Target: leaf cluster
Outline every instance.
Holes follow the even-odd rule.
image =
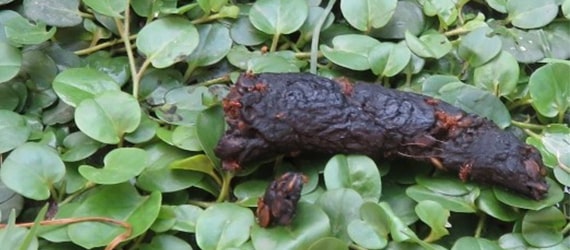
[[[570,0],[261,0],[253,1],[221,0],[0,0],[0,218],[3,222],[0,232],[1,249],[237,249],[570,249],[569,198],[565,191],[570,184],[570,132],[567,113],[570,103]],[[226,128],[220,102],[240,72],[309,72],[329,77],[345,76],[436,97],[471,112],[484,116],[539,149],[548,168],[549,197],[538,202],[492,187],[464,182],[421,163],[404,161],[376,161],[361,155],[316,156],[305,158],[278,158],[252,165],[237,173],[224,172],[212,150]],[[300,171],[309,177],[295,218],[290,226],[265,229],[256,225],[253,210],[269,181],[284,171]]]

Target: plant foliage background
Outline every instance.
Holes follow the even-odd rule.
[[[570,249],[568,198],[566,186],[570,185],[570,132],[567,114],[570,103],[570,0],[288,0],[231,1],[227,0],[0,0],[0,186],[0,209],[7,226],[0,230],[0,249],[83,249],[87,248],[152,249]],[[407,161],[375,161],[359,155],[287,159],[260,163],[235,174],[222,171],[212,150],[225,128],[220,102],[240,71],[263,72],[310,72],[329,77],[344,76],[431,95],[488,118],[539,149],[549,170],[549,197],[538,202],[491,187],[458,181],[454,176],[434,171],[429,165]],[[274,176],[289,170],[301,171],[309,177],[293,225],[264,229],[256,225],[253,213],[257,200]],[[31,222],[23,227],[16,227],[15,223]]]

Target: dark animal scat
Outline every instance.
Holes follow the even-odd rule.
[[[363,154],[373,157],[404,157],[429,162],[441,170],[456,172],[462,181],[469,180],[503,187],[536,199],[545,198],[548,187],[544,177],[546,173],[540,154],[535,148],[522,142],[512,134],[502,130],[489,120],[478,115],[467,113],[460,109],[444,102],[424,95],[385,88],[379,85],[359,82],[352,84],[347,78],[338,81],[303,73],[268,73],[264,74],[242,74],[223,102],[226,118],[230,128],[218,143],[215,152],[223,161],[224,169],[236,170],[244,164],[257,160],[301,152]]]
[[[262,227],[268,227],[272,225],[289,225],[291,222],[296,212],[296,207],[301,195],[303,184],[307,182],[308,178],[301,173],[287,172],[272,182],[267,188],[264,196],[259,199],[256,213],[258,220],[258,224]]]

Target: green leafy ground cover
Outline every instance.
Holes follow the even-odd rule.
[[[8,225],[0,230],[0,249],[83,249],[87,248],[150,249],[570,249],[568,196],[564,191],[570,183],[570,132],[567,114],[570,103],[570,0],[329,0],[270,0],[248,1],[210,0],[185,1],[169,0],[0,0],[0,199],[1,217]],[[540,149],[549,173],[550,195],[543,201],[533,201],[496,188],[460,181],[425,164],[406,161],[374,161],[361,155],[338,155],[328,158],[278,159],[234,174],[222,171],[212,150],[225,128],[220,102],[239,73],[248,70],[254,72],[311,72],[330,77],[343,76],[434,96],[488,118]],[[256,225],[253,213],[258,198],[275,175],[290,170],[302,171],[309,177],[293,225],[264,229]],[[27,227],[16,227],[16,223],[31,222]]]

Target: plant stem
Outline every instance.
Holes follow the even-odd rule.
[[[137,72],[134,55],[132,49],[133,51],[132,45],[129,39],[130,33],[130,0],[127,0],[127,7],[125,11],[125,21],[123,24],[119,18],[114,19],[118,29],[119,34],[123,41],[126,51],[129,63],[130,70],[132,75],[133,87],[132,94],[135,99],[138,99],[138,94],[140,83],[140,78],[134,77],[137,75]],[[141,69],[138,73],[140,73],[144,70]]]
[[[69,202],[70,202],[78,196],[82,194],[88,190],[96,186],[96,184],[92,182],[87,182],[83,188],[71,194],[64,200],[57,205],[61,206]]]
[[[521,106],[527,105],[532,103],[532,99],[520,99],[514,102],[510,103],[510,105],[508,105],[508,109],[511,110],[515,108],[517,108]]]
[[[201,17],[190,22],[193,24],[199,24],[209,22],[217,19],[224,18],[224,16],[223,16],[218,13],[212,15]]]
[[[446,32],[443,34],[447,37],[453,36],[460,35],[470,32],[470,30],[466,29],[463,27],[459,27],[452,30]]]
[[[128,238],[132,233],[132,226],[127,222],[110,218],[104,217],[79,217],[77,218],[68,218],[48,220],[40,221],[39,224],[44,226],[63,225],[67,225],[76,223],[87,222],[99,222],[117,225],[125,229],[125,232],[118,235],[108,244],[105,250],[110,250],[114,249],[122,242],[128,239]],[[37,223],[20,223],[15,226],[22,227],[32,227]],[[6,224],[0,224],[0,229],[6,227]]]
[[[207,208],[215,204],[214,202],[195,201],[191,200],[187,202],[189,203],[188,204],[194,205],[202,208]]]
[[[480,237],[484,227],[486,223],[486,218],[487,218],[486,214],[482,213],[479,213],[479,218],[477,226],[475,232],[474,236],[475,238],[479,238]]]
[[[187,82],[190,78],[192,74],[197,67],[196,66],[195,61],[193,61],[188,63],[188,66],[184,74],[183,78],[183,82]]]
[[[119,43],[123,43],[123,39],[122,38],[109,41],[105,42],[91,47],[75,51],[74,54],[79,56],[81,55],[85,55],[104,49],[115,45]],[[130,41],[131,40],[136,39],[137,35],[133,35],[129,36]]]
[[[295,52],[295,57],[299,59],[302,59],[309,58],[313,55],[312,54],[311,52],[297,52],[296,54]],[[322,57],[322,53],[318,52],[317,55],[317,57]]]
[[[528,129],[544,130],[547,127],[543,125],[529,123],[525,122],[520,122],[515,120],[511,120],[511,123],[516,126],[521,128]]]
[[[311,43],[311,47],[310,68],[310,73],[315,74],[317,73],[317,64],[318,46],[320,34],[321,29],[325,22],[334,5],[336,2],[336,0],[329,0],[325,9],[318,21],[313,31]]]
[[[528,135],[532,137],[537,139],[541,139],[541,136],[538,134],[529,129],[523,129],[524,132]]]
[[[140,86],[140,81],[144,73],[148,67],[151,63],[151,62],[150,58],[147,58],[143,63],[140,68],[138,72],[133,77],[133,95],[137,100],[138,98],[138,93]],[[136,92],[136,96],[135,94]]]
[[[216,172],[212,170],[213,171],[211,171],[207,174],[210,175],[218,185],[223,185],[223,181],[218,175],[217,173],[216,175]]]
[[[362,247],[355,244],[350,244],[349,247],[349,249],[360,250],[366,250],[367,248]]]
[[[275,52],[276,49],[278,44],[280,35],[279,33],[275,33],[273,36],[271,45],[270,50],[270,52]]]
[[[211,79],[207,81],[201,82],[194,85],[196,86],[209,86],[215,84],[226,82],[230,81],[230,75],[228,74],[217,78]]]
[[[569,231],[570,233],[570,221],[568,224],[567,223],[563,229],[562,229],[561,233],[564,235],[566,235]]]
[[[222,202],[226,200],[229,195],[230,189],[230,185],[231,181],[234,176],[233,173],[232,173],[228,171],[224,171],[222,181],[222,185],[220,193],[216,201],[217,202]]]

